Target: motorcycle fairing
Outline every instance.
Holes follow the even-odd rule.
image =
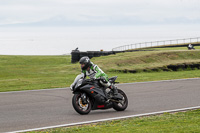
[[[97,88],[97,86],[87,84],[87,85],[80,87],[80,90],[88,94],[95,99],[96,102],[100,104],[105,103],[106,99],[107,100],[106,96],[101,88]]]

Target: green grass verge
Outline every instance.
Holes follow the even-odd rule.
[[[12,91],[25,90],[40,89],[49,88],[64,87],[66,86],[66,82],[72,82],[75,75],[79,73],[78,69],[73,67],[75,66],[74,65],[70,63],[70,56],[0,56],[0,91]],[[69,83],[67,83],[68,87]]]
[[[71,64],[71,56],[8,56],[0,55],[0,92],[9,91],[17,91],[24,90],[41,89],[52,88],[65,87],[70,86],[77,74],[81,72],[79,63]],[[118,82],[124,83],[131,82],[151,81],[160,80],[176,79],[185,78],[191,78],[200,77],[200,70],[185,71],[173,72],[161,72],[163,71],[155,72],[143,72],[134,74],[128,73],[124,73],[114,72],[114,70],[121,70],[128,69],[126,70],[141,69],[145,69],[159,67],[171,64],[183,63],[188,62],[200,62],[200,51],[143,51],[141,52],[133,52],[121,53],[114,55],[98,57],[99,58],[93,58],[92,61],[105,71],[109,77],[114,76],[118,76]]]
[[[155,48],[158,50],[188,50],[188,48],[186,47],[173,47],[175,48],[171,47],[167,47],[165,48]],[[196,51],[197,50],[200,50],[200,46],[195,46]]]
[[[109,73],[109,76],[118,76],[117,82],[118,80],[121,83],[125,83],[140,82],[151,81],[166,80],[181,79],[196,78],[200,78],[200,70],[189,70],[187,71],[178,71],[174,72],[176,71],[170,72],[146,72],[131,74],[133,73],[127,73],[129,74],[123,73]]]
[[[103,67],[108,71],[122,70],[126,69],[128,70],[145,69],[161,67],[172,64],[178,64],[188,62],[200,62],[200,51],[142,51],[138,52],[133,52],[121,53],[117,55],[119,56],[113,55],[106,57],[101,57],[97,60],[93,60],[96,62],[94,63],[100,64],[99,66]]]
[[[31,77],[31,76],[27,79],[23,77],[17,77],[20,79],[10,79],[0,80],[0,84],[1,88],[0,87],[0,92],[11,91],[17,91],[26,90],[54,88],[67,87],[71,84],[76,76],[76,74],[67,75],[67,76],[64,74],[59,77],[55,77],[43,75],[41,78],[41,76],[37,78],[38,77]],[[169,72],[158,72],[138,73],[134,74],[130,73],[108,73],[109,77],[114,76],[118,76],[118,77],[117,81],[121,83],[141,82],[148,81],[168,80],[175,79],[197,78],[200,78],[200,70],[191,70],[187,71]]]
[[[91,124],[80,126],[69,127],[52,129],[40,131],[35,131],[31,133],[35,133],[64,133],[103,133],[101,132],[110,133],[116,133],[114,132],[123,133],[162,133],[167,133],[171,132],[178,133],[199,133],[200,131],[200,110],[198,109],[199,110],[194,110],[185,112],[171,113],[173,114],[167,113],[160,115],[144,117],[132,118],[121,120],[116,120],[112,121],[102,122],[95,124]]]

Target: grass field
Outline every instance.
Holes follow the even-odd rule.
[[[71,56],[10,56],[0,55],[0,92],[39,89],[66,87],[70,86],[77,74],[81,72],[79,63],[71,64]],[[118,82],[123,83],[164,80],[192,78],[200,78],[200,70],[198,69],[193,70],[189,69],[185,70],[164,72],[164,71],[153,72],[151,71],[146,72],[130,73],[115,72],[115,70],[123,70],[146,69],[160,67],[172,64],[196,62],[200,62],[200,50],[194,50],[190,51],[182,49],[172,48],[174,49],[160,49],[157,51],[147,51],[133,52],[121,53],[114,55],[98,57],[91,60],[105,71],[110,76],[118,76]],[[148,132],[152,133],[161,132],[200,132],[200,110],[194,110],[196,111],[181,112],[172,114],[166,113],[162,115],[128,119],[124,120],[119,120],[82,126],[78,126],[67,128],[62,128],[40,131],[38,131],[44,133],[48,132],[52,133],[73,132],[88,132],[86,133],[115,132],[129,133],[136,132]]]
[[[176,51],[172,50],[174,51],[146,51],[134,52],[120,53],[116,55],[112,55],[104,57],[94,58],[93,61],[98,64],[99,64],[100,67],[104,68],[103,70],[110,72],[117,70],[122,70],[126,69],[130,70],[137,69],[145,69],[159,67],[165,66],[171,64],[177,64],[187,62],[200,62],[200,51],[196,50],[197,51],[187,51],[189,50],[183,51]]]
[[[176,133],[199,133],[200,131],[200,110],[194,110],[192,111],[182,112],[170,114],[171,113],[165,113],[161,115],[152,116],[135,118],[131,118],[123,120],[117,120],[105,122],[101,122],[96,124],[90,124],[82,126],[69,127],[45,130],[43,131],[36,131],[31,133],[84,133],[116,133],[114,132],[121,133],[167,133],[171,132]]]
[[[18,91],[23,90],[42,89],[51,88],[68,87],[73,81],[77,74],[81,72],[79,63],[71,64],[71,56],[8,56],[0,55],[0,92],[7,91]],[[126,70],[141,69],[145,69],[159,67],[171,64],[183,63],[188,62],[200,62],[200,51],[197,50],[193,51],[187,51],[181,50],[173,51],[166,51],[149,51],[133,52],[121,53],[114,55],[98,57],[92,59],[92,61],[105,71],[109,77],[114,76],[118,76],[118,82],[122,83],[133,82],[149,81],[162,80],[174,79],[187,78],[193,78],[200,77],[200,69],[193,70],[173,72],[162,72],[164,71],[156,72],[142,72],[134,74],[128,73],[123,73],[115,72],[115,70],[121,70],[128,69]]]
[[[76,74],[78,74],[78,70],[76,67],[73,71],[73,66],[70,62],[70,56],[0,56],[0,91],[4,91],[23,90],[40,89],[49,88],[64,87],[70,83],[66,84],[67,81],[72,83],[72,77],[73,79]],[[70,72],[69,70],[70,67]]]

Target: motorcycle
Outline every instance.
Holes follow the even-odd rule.
[[[77,76],[74,81],[70,88],[72,91],[74,95],[73,94],[72,103],[73,107],[76,111],[78,113],[82,115],[88,114],[91,110],[103,109],[107,109],[112,108],[116,110],[117,111],[123,111],[127,108],[128,104],[128,99],[126,95],[121,89],[117,89],[118,91],[118,95],[114,97],[113,90],[111,89],[106,88],[108,87],[104,87],[99,83],[101,79],[94,80],[90,79],[86,79],[82,78],[85,76],[82,74],[81,74]],[[109,82],[113,85],[118,82],[114,82],[117,78],[117,76],[109,78]]]

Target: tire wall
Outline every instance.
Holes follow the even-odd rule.
[[[71,63],[75,63],[79,61],[81,57],[86,56],[88,56],[90,59],[94,57],[107,56],[112,54],[119,53],[119,51],[90,51],[84,52],[73,50],[71,53]]]

